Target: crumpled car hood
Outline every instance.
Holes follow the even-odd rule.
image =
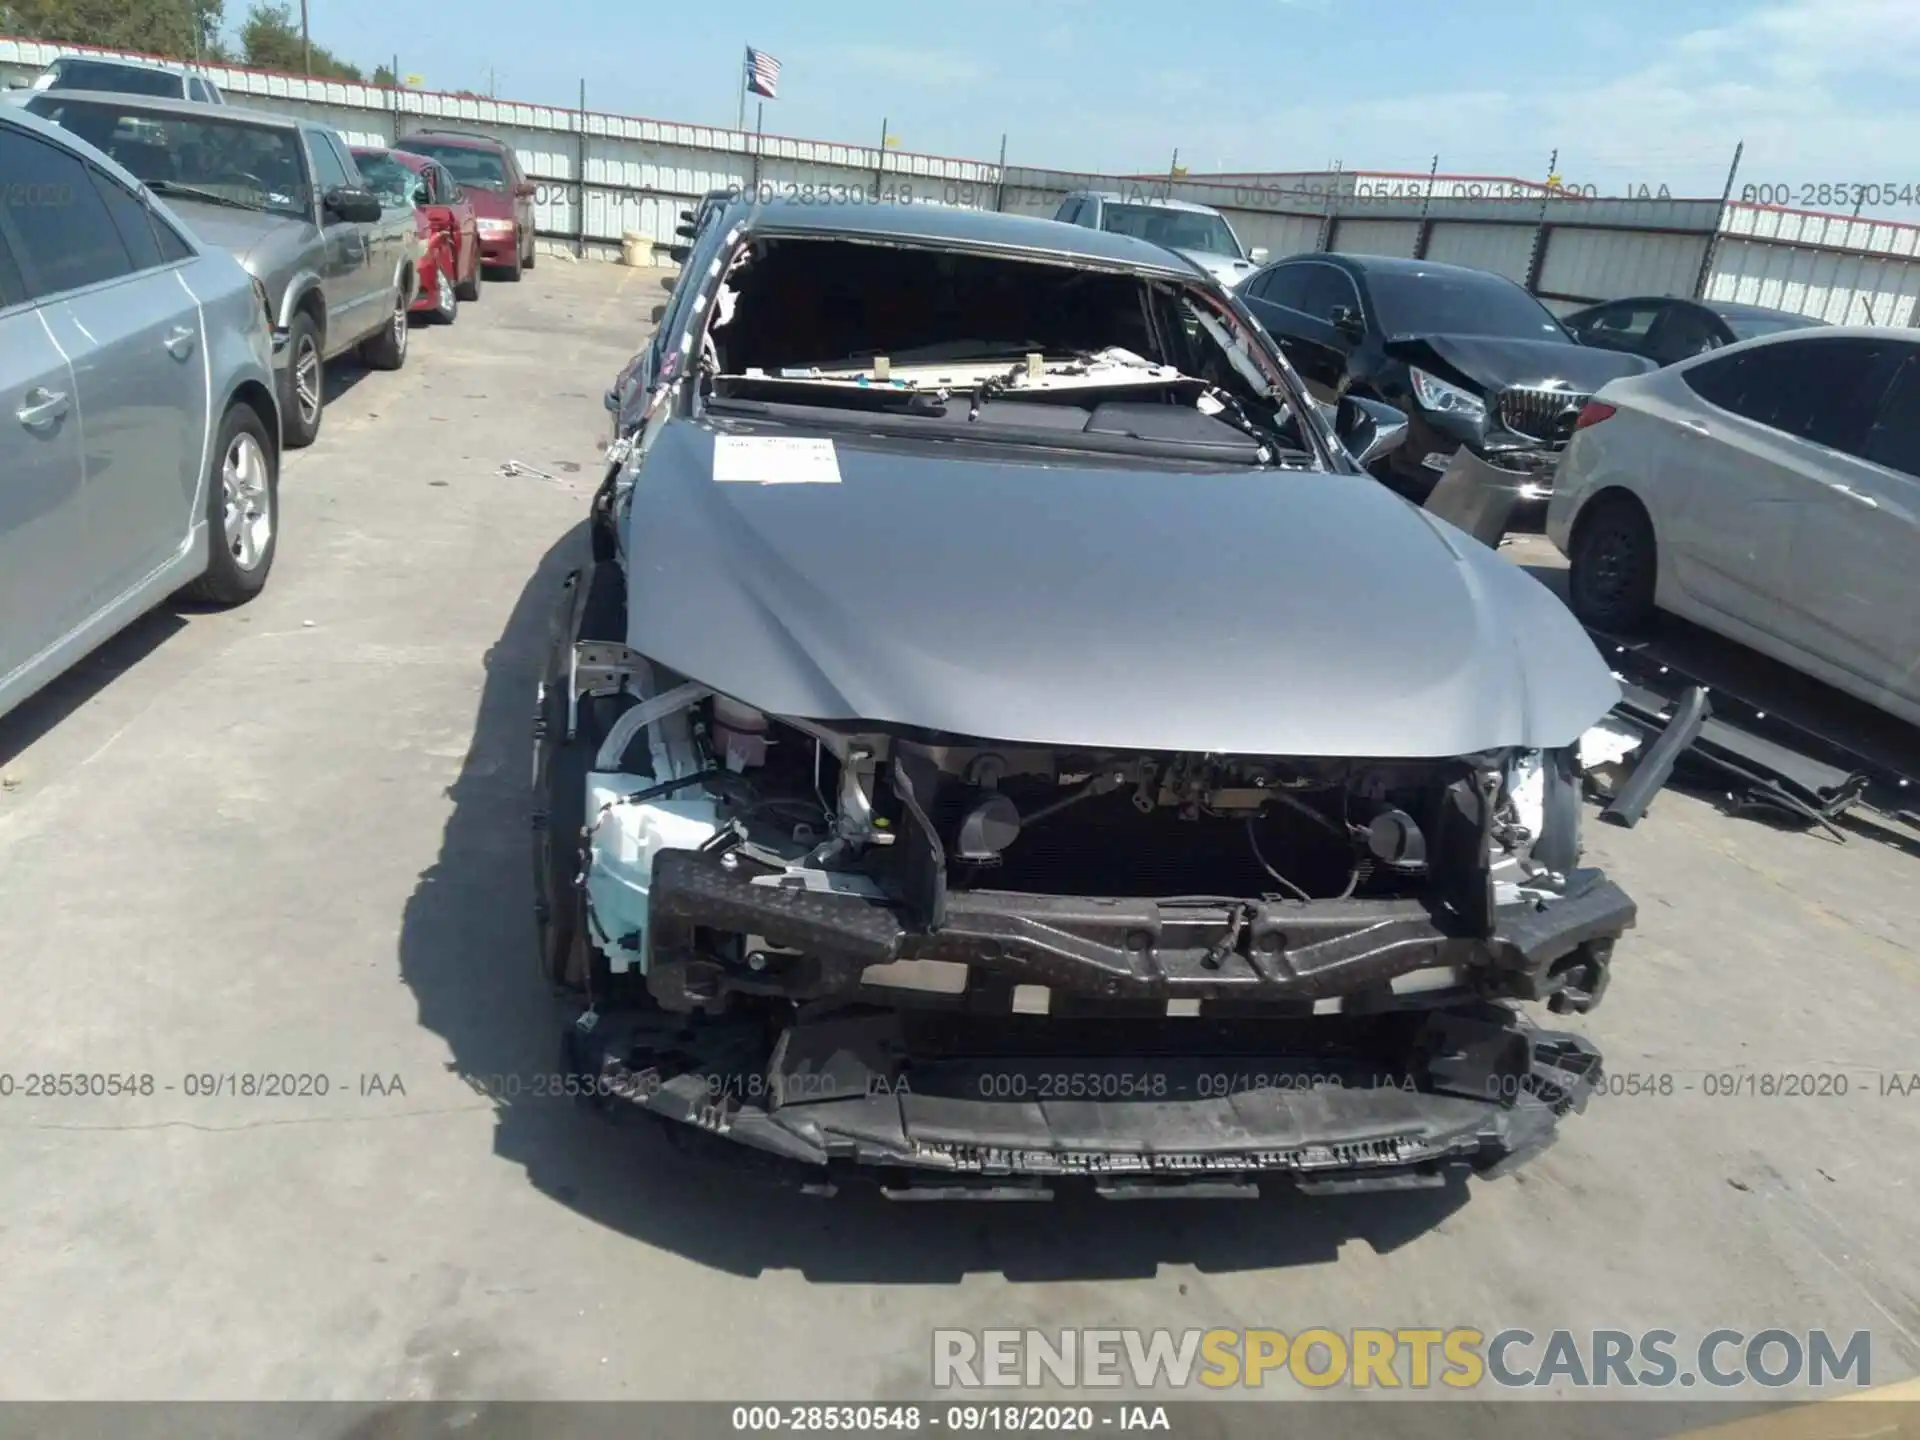
[[[1389,355],[1438,374],[1441,378],[1491,394],[1510,385],[1542,385],[1560,379],[1573,391],[1590,394],[1611,380],[1648,372],[1656,367],[1644,357],[1571,343],[1486,336],[1446,335],[1397,335],[1387,340],[1383,347]]]
[[[1567,745],[1618,700],[1621,690],[1585,633],[1557,599],[1530,575],[1361,474],[1172,470],[965,443],[836,438],[838,483],[743,483],[713,480],[714,431],[698,421],[672,420],[655,439],[633,488],[621,535],[628,569],[629,645],[657,662],[771,714],[898,723],[979,738],[1113,749],[1394,758],[1457,756],[1497,747]]]

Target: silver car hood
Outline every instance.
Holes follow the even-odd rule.
[[[207,203],[176,195],[161,197],[204,243],[225,249],[244,265],[251,259],[278,255],[283,249],[298,248],[311,225],[303,219],[262,211],[250,211]]]
[[[1582,628],[1543,584],[1363,474],[1137,467],[1044,451],[842,437],[833,442],[838,480],[790,474],[810,484],[715,481],[713,430],[696,421],[673,420],[655,437],[622,519],[632,647],[663,665],[773,714],[897,723],[978,738],[1114,749],[1385,758],[1458,756],[1499,747],[1568,745],[1619,699],[1619,687]]]

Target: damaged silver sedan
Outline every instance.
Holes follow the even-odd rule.
[[[1040,1198],[1071,1182],[1111,1196],[1256,1193],[1270,1181],[1322,1193],[1423,1186],[1508,1167],[1544,1146],[1600,1078],[1600,1056],[1581,1036],[1535,1027],[1516,1002],[1577,1014],[1599,1002],[1633,902],[1580,858],[1575,745],[1620,693],[1586,634],[1540,584],[1484,547],[1371,482],[1364,468],[1404,433],[1396,411],[1350,399],[1330,424],[1239,302],[1182,257],[1138,240],[1030,219],[932,207],[739,202],[706,231],[687,262],[592,514],[593,564],[570,578],[537,708],[535,865],[546,972],[585,1002],[568,1049],[583,1088],[614,1109],[651,1111],[684,1138],[719,1137],[818,1191],[862,1173],[899,1198]]]

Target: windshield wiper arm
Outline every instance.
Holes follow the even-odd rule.
[[[144,181],[148,189],[160,194],[175,195],[219,205],[251,211],[264,211],[269,208],[265,203],[248,202],[197,187],[165,179]]]

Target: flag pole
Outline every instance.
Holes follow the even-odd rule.
[[[744,47],[738,78],[739,84],[737,130],[744,131],[745,104],[749,63],[747,58],[750,53],[750,47]]]

